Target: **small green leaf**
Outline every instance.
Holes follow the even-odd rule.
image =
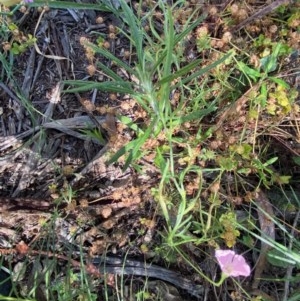
[[[277,68],[277,60],[280,55],[281,50],[283,49],[283,45],[281,43],[277,43],[275,47],[270,55],[264,57],[260,60],[262,68],[266,73],[269,73],[275,71]]]
[[[267,98],[268,94],[267,87],[265,83],[263,83],[261,87],[260,95],[257,97],[256,102],[257,103],[263,107],[264,109],[265,107],[267,102]]]
[[[299,165],[300,167],[300,156],[293,156],[292,158],[295,164]]]
[[[222,169],[226,171],[231,171],[236,170],[237,166],[237,162],[232,159],[233,158],[224,157],[221,157],[217,158],[217,161]]]
[[[240,70],[241,71],[255,81],[262,76],[260,72],[247,66],[246,64],[242,62],[238,62],[238,66]]]
[[[273,157],[275,158],[272,158],[267,161],[262,165],[265,167],[271,165],[277,161],[278,159],[278,157]]]
[[[251,169],[249,168],[242,168],[237,171],[237,172],[241,174],[249,175],[251,173]]]
[[[273,77],[267,77],[275,83],[287,89],[290,89],[290,85],[289,87],[288,83],[281,79]]]
[[[261,59],[260,60],[261,66],[264,72],[269,73],[275,71],[277,67],[277,59],[271,55],[267,55],[269,56],[264,57]]]
[[[291,177],[292,176],[279,176],[278,180],[277,178],[277,183],[281,184],[281,185],[285,184],[289,184]]]

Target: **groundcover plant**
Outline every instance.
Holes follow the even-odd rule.
[[[0,121],[0,296],[1,300],[271,300],[289,301],[299,300],[299,195],[299,113],[299,3],[295,1],[202,1],[150,1],[100,0],[88,1],[0,0]]]

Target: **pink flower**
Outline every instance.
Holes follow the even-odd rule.
[[[237,255],[234,251],[230,250],[216,250],[215,253],[216,258],[219,264],[224,275],[228,277],[249,276],[251,272],[250,266],[246,263],[245,258],[241,255]]]

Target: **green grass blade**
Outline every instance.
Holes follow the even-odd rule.
[[[136,142],[127,159],[123,168],[125,170],[126,170],[132,161],[138,159],[138,152],[140,152],[141,147],[146,141],[150,136],[153,131],[153,128],[155,124],[157,121],[156,119],[153,119],[151,123],[143,135],[139,138],[134,141]]]
[[[105,75],[116,81],[121,81],[119,82],[123,81],[122,77],[121,77],[105,65],[103,63],[99,62],[96,63],[96,64],[101,70]]]
[[[178,43],[184,38],[196,27],[202,22],[205,17],[205,15],[204,15],[199,18],[193,23],[183,31],[179,34],[175,36],[174,41],[174,47]],[[167,54],[167,50],[165,50],[156,62],[154,66],[153,65],[153,70],[157,70],[157,67],[162,63],[164,59]],[[153,72],[154,74],[154,71]]]
[[[134,95],[134,93],[135,93],[131,84],[127,82],[123,81],[118,81],[104,82],[100,83],[94,82],[79,81],[73,80],[64,81],[64,85],[65,84],[77,87],[78,88],[73,88],[62,91],[66,93],[82,92],[97,89],[101,91],[121,93]]]
[[[166,59],[164,64],[164,68],[163,75],[165,77],[170,74],[171,70],[172,61],[172,57],[174,48],[174,28],[173,19],[171,14],[170,9],[166,9],[168,10],[165,13],[166,17],[167,15],[167,20],[165,20],[164,25],[164,31],[166,35],[167,33],[166,40]]]
[[[110,9],[104,4],[95,4],[83,3],[79,3],[68,1],[51,1],[35,0],[35,1],[29,4],[27,4],[31,7],[40,7],[47,6],[51,8],[62,9],[78,9],[78,10],[82,9],[87,10],[106,11],[110,11]]]
[[[157,121],[155,118],[142,136],[130,142],[123,147],[119,150],[109,159],[107,163],[110,164],[115,162],[122,156],[127,153],[129,153],[124,166],[123,168],[124,170],[129,166],[132,161],[137,159],[137,154],[140,150],[141,147],[145,142],[151,134],[153,130],[153,127]]]
[[[227,59],[232,55],[232,52],[229,52],[223,57],[215,62],[204,68],[183,79],[178,83],[171,88],[174,89],[182,85],[183,84],[187,83],[196,78],[206,73],[212,69],[216,67]]]
[[[166,57],[163,63],[163,77],[168,77],[169,73],[170,75],[172,71],[173,56],[174,46],[174,27],[173,18],[170,9],[167,9],[165,12],[166,19],[164,23],[164,29],[166,40]],[[164,112],[164,119],[167,120],[170,110],[169,96],[170,92],[170,86],[168,82],[165,82],[160,84],[161,99],[162,99],[158,104],[160,113]]]
[[[217,106],[213,102],[208,108],[200,110],[200,111],[193,112],[185,116],[181,117],[178,119],[173,120],[173,124],[175,125],[182,124],[186,122],[190,122],[196,120],[200,120],[204,117],[216,110],[217,110]]]
[[[191,31],[199,25],[206,17],[206,15],[204,14],[201,16],[194,22],[179,34],[177,35],[176,36],[174,42],[175,45],[188,35]]]
[[[107,162],[107,164],[111,164],[118,161],[119,158],[124,155],[132,149],[134,144],[132,143],[136,141],[134,140],[118,150]]]
[[[125,0],[119,0],[123,11],[122,18],[128,25],[130,29],[131,35],[133,37],[134,41],[134,46],[135,44],[137,54],[138,62],[142,62],[144,57],[143,52],[143,28],[139,28],[137,24],[139,22],[138,21],[134,13],[133,14],[133,9],[129,7]]]
[[[195,60],[197,61],[192,62],[179,70],[173,74],[168,75],[161,79],[158,83],[158,85],[162,85],[170,82],[177,78],[182,76],[186,74],[199,65],[202,60],[201,59]]]
[[[129,74],[134,74],[136,77],[137,75],[135,71],[135,70],[112,54],[112,53],[105,49],[97,46],[93,44],[88,43],[87,46],[93,49],[95,52],[100,54],[104,56],[108,59],[116,63],[117,65],[118,66],[125,69]]]

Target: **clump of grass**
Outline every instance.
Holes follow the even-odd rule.
[[[199,121],[214,110],[216,103],[207,103],[198,101],[198,108],[193,110],[186,108],[185,93],[182,93],[184,85],[187,85],[217,66],[228,58],[230,54],[225,55],[208,66],[201,68],[201,58],[181,67],[180,57],[184,40],[201,21],[204,17],[197,17],[195,22],[190,22],[196,12],[192,14],[180,32],[176,32],[171,8],[167,7],[162,1],[158,2],[157,7],[165,17],[162,33],[158,32],[153,23],[152,10],[140,19],[136,16],[131,8],[121,0],[122,13],[110,6],[111,11],[128,27],[129,34],[123,30],[123,34],[127,37],[131,44],[136,56],[134,67],[120,60],[103,47],[92,44],[85,44],[86,51],[101,55],[110,60],[119,68],[127,73],[134,81],[124,80],[118,73],[108,69],[103,63],[98,62],[95,68],[100,68],[111,80],[100,83],[81,81],[66,81],[66,84],[76,86],[67,92],[80,92],[95,88],[99,90],[130,95],[145,113],[144,127],[134,127],[136,132],[136,138],[123,147],[111,159],[112,163],[123,155],[127,155],[124,170],[131,162],[137,162],[139,158],[146,157],[149,150],[143,149],[144,144],[154,142],[157,138],[165,141],[167,147],[171,149],[167,144],[171,142],[173,135],[181,125],[188,122]],[[170,100],[170,95],[178,90],[182,95],[175,107]],[[148,23],[151,31],[149,33],[144,30],[144,23]],[[123,122],[130,123],[123,117],[119,117]],[[160,138],[159,134],[165,136]]]

